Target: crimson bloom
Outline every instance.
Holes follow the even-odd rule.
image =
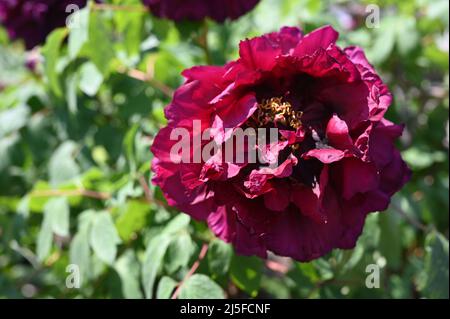
[[[27,48],[30,49],[39,44],[43,43],[47,35],[56,28],[64,26],[68,15],[73,12],[76,7],[80,8],[86,6],[87,0],[0,0],[0,24],[4,25],[12,39],[23,39]]]
[[[205,220],[214,233],[224,241],[232,243],[239,254],[265,256],[268,251],[305,262],[320,257],[335,248],[351,249],[361,234],[367,213],[386,210],[392,196],[407,182],[411,173],[393,142],[402,134],[403,126],[393,124],[383,117],[393,99],[388,89],[367,60],[362,49],[355,47],[340,48],[335,44],[339,34],[328,25],[304,36],[298,28],[284,27],[280,31],[240,42],[240,58],[223,66],[197,66],[182,72],[187,81],[176,91],[172,103],[164,110],[169,124],[159,132],[152,147],[154,183],[160,186],[169,204],[199,220]],[[194,137],[193,120],[201,121],[202,131],[211,126],[212,137],[219,145],[229,139],[225,128],[279,128],[279,137],[275,144],[257,146],[267,150],[268,155],[276,159],[279,165],[275,168],[248,161],[242,164],[225,160],[219,155],[198,163],[174,163],[170,153],[177,141],[170,138],[175,128],[184,128]]]
[[[189,20],[193,21],[202,20],[208,17],[219,22],[223,22],[228,18],[233,20],[243,15],[254,8],[259,1],[260,0],[176,0],[143,0],[143,3],[148,6],[153,14],[162,18],[166,18],[177,21],[185,20]]]

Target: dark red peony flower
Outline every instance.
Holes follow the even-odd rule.
[[[236,19],[254,8],[259,1],[260,0],[178,0],[143,0],[144,4],[148,6],[153,14],[159,17],[171,19],[176,21],[185,20],[202,20],[208,17],[219,22],[224,22],[227,18],[232,19]]]
[[[169,124],[159,132],[152,147],[154,183],[161,187],[169,203],[198,220],[205,220],[217,236],[234,245],[238,253],[265,257],[268,251],[302,261],[307,261],[320,257],[335,248],[353,248],[362,231],[367,213],[387,209],[391,198],[410,178],[411,173],[393,142],[402,134],[403,126],[393,124],[383,117],[393,99],[385,85],[367,60],[362,49],[355,47],[340,48],[335,44],[339,34],[331,27],[325,26],[305,36],[296,28],[285,27],[279,32],[240,42],[240,59],[223,66],[198,66],[182,72],[187,81],[176,91],[172,103],[164,110]],[[258,143],[257,147],[268,160],[254,162],[249,160],[239,161],[234,157],[224,158],[221,151],[227,143],[236,149],[240,146],[229,142],[233,137],[226,128],[239,129],[257,128],[278,130],[275,142]],[[195,127],[200,122],[202,133],[211,126],[210,134],[219,148],[213,156],[199,161],[191,160],[175,161],[174,148],[179,141],[172,136],[175,129],[185,129],[193,141],[199,134]],[[188,157],[195,157],[208,143],[203,141],[189,149]],[[267,165],[276,159],[278,166]]]
[[[67,7],[74,4],[80,8],[86,6],[87,0],[0,0],[0,24],[4,25],[8,31],[9,35],[12,39],[23,39],[28,50],[39,44],[43,43],[47,35],[56,28],[64,26],[68,15],[73,12],[73,7]]]

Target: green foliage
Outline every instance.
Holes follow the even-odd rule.
[[[209,269],[212,274],[216,276],[222,276],[227,274],[229,270],[231,261],[233,256],[233,251],[232,246],[218,239],[213,239],[210,243],[209,249],[207,257],[208,257],[208,261]]]
[[[263,262],[257,257],[247,257],[235,255],[232,261],[230,273],[232,281],[241,289],[253,297],[257,296],[260,286],[263,266]]]
[[[423,292],[426,297],[434,298],[449,299],[449,288],[448,284],[449,278],[449,241],[439,233],[431,232],[426,239],[426,250],[425,265],[423,273],[422,281],[419,288]]]
[[[195,274],[189,278],[183,285],[181,289],[180,295],[180,299],[224,299],[224,293],[221,287],[211,280],[208,276],[200,274]]]
[[[245,298],[249,297],[308,298],[448,298],[448,210],[449,204],[448,145],[449,69],[448,57],[448,0],[393,1],[389,0],[365,1],[263,0],[254,11],[236,21],[219,25],[210,20],[205,23],[178,23],[157,19],[143,11],[140,0],[116,0],[106,2],[133,7],[134,11],[98,10],[93,3],[73,16],[71,27],[54,30],[38,51],[43,60],[33,72],[24,67],[27,56],[20,41],[12,42],[0,26],[0,269],[0,297],[34,298],[171,298],[177,289],[179,298]],[[331,24],[341,32],[340,45],[361,45],[394,95],[394,103],[386,116],[393,121],[406,124],[406,132],[397,145],[414,172],[412,180],[393,200],[388,212],[371,214],[367,219],[363,234],[353,250],[336,251],[309,264],[270,256],[271,265],[258,257],[237,256],[230,245],[215,238],[206,226],[169,207],[159,189],[150,184],[151,143],[159,128],[166,124],[162,110],[170,101],[172,92],[183,80],[179,72],[186,68],[206,63],[222,64],[237,57],[239,40],[277,30],[284,25],[299,25],[307,32],[324,24]],[[378,4],[381,16],[379,28],[365,27],[365,4]],[[380,266],[381,288],[366,288],[366,267],[371,264]],[[79,268],[80,289],[66,287],[67,267],[72,264]],[[335,8],[354,15],[356,27],[348,29]],[[209,53],[198,44],[206,26]]]

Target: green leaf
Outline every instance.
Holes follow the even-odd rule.
[[[76,151],[78,147],[77,144],[72,141],[67,141],[60,145],[57,149],[52,156],[49,162],[49,168],[48,166],[50,181],[53,186],[60,185],[69,181],[80,175],[80,170],[78,165],[75,161],[74,156],[76,155]]]
[[[53,234],[52,230],[51,219],[49,215],[45,213],[44,218],[42,223],[38,234],[36,252],[38,260],[42,262],[46,259],[50,252],[52,243]]]
[[[11,109],[5,110],[0,112],[0,138],[16,131],[20,129],[25,126],[29,118],[30,112],[29,108],[23,105]]]
[[[417,33],[416,19],[413,17],[397,17],[396,25],[397,31],[397,38],[396,40],[397,46],[401,55],[407,55],[411,51],[416,48],[420,41],[418,31]],[[407,34],[407,36],[404,35]]]
[[[231,245],[224,242],[218,239],[215,239],[210,243],[207,258],[210,272],[218,276],[225,275],[229,271],[231,260],[233,256],[233,249]]]
[[[87,54],[98,69],[105,77],[109,74],[110,70],[110,64],[114,57],[114,51],[113,42],[111,36],[111,30],[110,26],[103,17],[103,14],[100,12],[95,12],[90,15],[89,30],[89,40],[86,46]]]
[[[68,43],[68,54],[71,59],[75,59],[85,43],[87,43],[89,36],[89,14],[90,16],[89,6],[86,7],[72,14],[71,19],[71,25],[69,29],[70,31]]]
[[[132,173],[135,173],[137,169],[136,156],[136,137],[140,126],[138,122],[129,129],[124,139],[124,143],[125,153],[127,159]]]
[[[140,50],[143,34],[144,27],[143,29],[145,13],[137,12],[122,12],[118,11],[114,17],[114,18],[118,31],[122,33],[124,37],[123,42],[121,48],[127,52],[129,59],[133,57],[133,60],[138,57]]]
[[[141,299],[143,296],[139,284],[139,279],[138,281],[140,271],[139,266],[136,256],[133,250],[128,250],[115,262],[115,268],[121,279],[123,296],[128,299]]]
[[[376,39],[372,48],[369,53],[369,59],[372,63],[377,64],[383,63],[389,57],[395,46],[396,34],[396,22],[395,17],[391,17],[384,18],[381,23],[380,28],[376,30]]]
[[[89,238],[88,233],[89,235],[88,229],[82,227],[74,237],[70,245],[69,258],[70,256],[70,263],[78,266],[79,268],[81,278],[80,279],[81,283],[85,283],[89,272],[90,262],[90,253]]]
[[[436,19],[439,18],[448,28],[449,22],[449,14],[448,16],[449,8],[449,2],[446,0],[435,0],[437,1],[433,1],[429,2],[427,15],[432,19]]]
[[[417,170],[427,168],[435,163],[439,162],[443,162],[446,160],[447,156],[445,152],[439,151],[430,152],[429,150],[423,150],[416,147],[412,147],[402,153],[403,157],[408,164],[408,165]]]
[[[100,88],[103,82],[103,75],[93,63],[87,61],[80,69],[80,73],[79,86],[82,92],[89,96],[95,96]]]
[[[171,220],[164,229],[163,232],[167,234],[174,234],[184,229],[189,225],[191,218],[186,214],[181,213]]]
[[[49,84],[51,90],[58,96],[62,96],[62,92],[61,85],[59,78],[59,73],[57,69],[58,62],[61,54],[61,49],[63,42],[66,37],[67,33],[67,29],[57,29],[51,33],[48,37],[45,45],[42,50],[42,52],[45,58],[45,73],[47,77]]]
[[[401,265],[401,258],[402,246],[401,237],[397,235],[400,225],[397,216],[391,212],[387,212],[385,213],[380,213],[379,216],[380,230],[381,230],[379,246],[380,251],[383,256],[386,257],[388,267],[395,270],[399,269]]]
[[[69,206],[66,198],[54,198],[47,202],[44,207],[44,216],[38,236],[37,243],[37,256],[39,261],[44,261],[50,252],[53,238],[53,232],[60,236],[67,237],[69,234]]]
[[[182,287],[180,292],[179,299],[225,299],[225,294],[221,287],[207,276],[202,274],[195,274],[185,281]]]
[[[170,85],[174,85],[179,84],[178,81],[179,77],[179,73],[183,70],[184,66],[175,56],[170,53],[166,51],[162,51],[157,57],[155,64],[155,79],[162,82],[162,83],[166,83]]]
[[[73,114],[77,112],[78,108],[77,92],[78,76],[77,74],[71,74],[66,77],[65,82],[65,92],[67,104],[69,111]]]
[[[441,233],[433,232],[426,237],[426,247],[425,266],[419,286],[419,290],[421,290],[424,296],[433,299],[449,299],[449,242]]]
[[[172,239],[167,251],[165,258],[165,267],[170,275],[175,272],[179,269],[188,265],[190,259],[195,250],[195,245],[191,238],[189,234],[185,233],[181,233]]]
[[[60,236],[65,237],[69,236],[69,218],[70,212],[68,200],[64,196],[59,198],[54,198],[47,202],[44,208],[44,215],[50,219],[51,228],[54,233]]]
[[[163,277],[162,277],[158,284],[158,286],[156,296],[157,299],[169,299],[172,295],[174,290],[177,285],[177,282],[171,278],[166,276],[165,276]]]
[[[97,215],[97,212],[94,210],[86,210],[81,213],[78,218],[78,228],[80,231],[85,230],[90,230],[90,228]]]
[[[98,258],[107,264],[112,265],[116,257],[117,251],[117,246],[121,241],[117,233],[115,226],[111,217],[109,213],[105,211],[106,212],[100,212],[94,219],[90,233],[90,244]]]
[[[170,244],[171,238],[168,234],[160,234],[152,239],[149,243],[146,250],[142,267],[142,285],[144,288],[146,298],[151,299],[153,296],[153,291],[155,280],[159,270],[161,269],[162,264],[168,245]]]
[[[142,229],[147,225],[148,220],[148,216],[150,212],[150,205],[141,202],[136,200],[128,200],[122,209],[122,213],[116,222],[116,226],[119,234],[121,238],[125,241],[130,241],[133,235]]]
[[[242,290],[248,293],[250,296],[255,297],[257,296],[260,286],[261,282],[263,263],[261,259],[257,257],[250,257],[235,255],[232,260],[231,265],[230,272],[232,281]]]
[[[203,29],[202,22],[196,21],[190,21],[186,20],[184,21],[176,22],[175,26],[180,33],[181,37],[187,39],[200,35],[198,34],[203,31],[202,27]]]

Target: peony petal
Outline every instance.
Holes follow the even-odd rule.
[[[304,36],[302,40],[298,44],[293,53],[294,56],[303,57],[301,56],[312,55],[320,48],[323,49],[327,49],[330,45],[335,43],[339,37],[339,33],[330,26],[326,26],[319,28]]]
[[[402,160],[400,152],[397,150],[393,150],[393,157],[390,163],[382,169],[381,174],[380,185],[380,189],[385,193],[390,196],[391,196],[402,188],[410,179],[412,175],[412,171],[408,167],[404,161]]]
[[[288,184],[281,181],[279,182],[277,181],[273,187],[273,190],[269,192],[264,195],[264,203],[267,208],[274,211],[283,211],[289,206],[291,197],[290,189]]]
[[[148,6],[153,14],[159,17],[171,19],[177,21],[181,21],[185,20],[196,21],[202,20],[208,17],[218,22],[224,22],[227,18],[232,19],[236,19],[254,8],[258,4],[259,0],[229,0],[225,2],[222,0],[212,0],[208,1],[200,0],[185,0],[181,1],[177,0],[144,0],[142,2]]]
[[[368,87],[370,92],[368,104],[369,108],[369,119],[372,121],[380,121],[383,117],[392,102],[392,96],[387,87],[383,82],[367,59],[362,49],[358,47],[353,46],[345,49],[344,51],[352,62],[356,65],[359,70],[361,77]]]
[[[257,255],[263,258],[265,258],[267,254],[265,246],[259,237],[250,234],[250,233],[238,220],[235,212],[230,207],[222,206],[208,216],[208,225],[216,235],[224,241],[232,243],[238,253],[245,255]]]
[[[375,166],[371,163],[367,163],[355,158],[347,158],[339,163],[339,167],[340,173],[339,177],[342,188],[342,194],[345,199],[350,199],[358,193],[365,193],[374,190],[379,186],[380,180],[379,174]]]
[[[339,161],[344,158],[345,154],[343,151],[337,149],[329,148],[325,148],[323,149],[314,149],[309,151],[305,154],[302,157],[306,159],[315,158],[325,164],[328,164]]]
[[[403,131],[404,127],[403,125],[394,125],[388,122],[383,121],[376,124],[374,127],[370,136],[369,145],[369,155],[379,169],[381,169],[390,163],[393,159],[395,153],[395,149],[394,140],[399,137],[400,137]]]
[[[243,63],[249,68],[264,71],[271,71],[276,64],[276,57],[289,53],[290,50],[296,46],[302,37],[300,30],[297,28],[292,28],[286,27],[281,29],[279,33],[272,33],[259,37],[254,38],[250,40],[245,40],[240,43],[240,56]]]
[[[330,145],[336,148],[341,150],[352,149],[353,147],[353,142],[349,134],[349,130],[347,124],[336,115],[333,115],[328,123],[326,130],[326,135]]]
[[[277,214],[275,219],[271,222],[270,230],[263,236],[268,249],[281,256],[288,256],[302,262],[306,262],[318,258],[331,251],[340,240],[344,231],[340,219],[342,213],[334,193],[331,190],[324,195],[323,206],[326,211],[334,212],[327,218],[327,223],[317,223],[312,219],[303,215],[291,206],[285,212]]]

